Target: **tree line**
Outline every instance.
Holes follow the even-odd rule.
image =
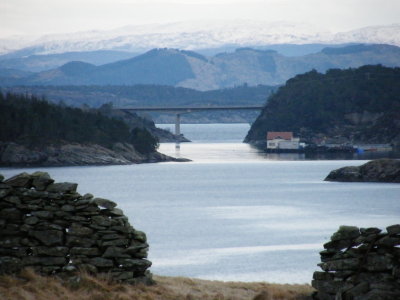
[[[0,142],[13,142],[25,145],[29,147],[38,147],[50,144],[67,143],[98,144],[107,148],[111,148],[116,142],[129,143],[135,146],[135,149],[144,154],[152,152],[156,150],[158,146],[158,140],[154,137],[144,128],[135,128],[131,131],[127,124],[120,120],[108,117],[104,115],[98,110],[93,109],[85,111],[80,109],[67,106],[50,103],[45,99],[34,96],[10,93],[4,94],[0,92]]]

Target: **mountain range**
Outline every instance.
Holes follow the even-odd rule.
[[[23,36],[0,39],[0,54],[14,55],[33,55],[56,54],[68,52],[94,51],[103,50],[124,51],[138,53],[143,53],[154,48],[174,48],[197,51],[204,49],[227,47],[231,48],[264,46],[278,44],[310,44],[319,43],[328,44],[361,43],[389,44],[400,46],[400,24],[367,27],[343,32],[331,32],[311,24],[288,22],[266,22],[250,20],[219,21],[211,20],[201,20],[203,21],[182,22],[163,24],[153,24],[121,27],[113,30],[93,31],[48,35],[36,38]]]
[[[240,48],[232,52],[224,52],[211,56],[207,56],[191,51],[166,48],[151,50],[141,55],[98,66],[83,61],[73,61],[51,70],[34,73],[18,70],[0,69],[1,86],[30,85],[115,85],[156,84],[190,88],[201,90],[209,90],[230,87],[245,84],[253,86],[261,84],[270,85],[277,85],[282,84],[291,77],[314,69],[321,73],[329,69],[341,69],[357,67],[368,64],[380,64],[390,67],[400,66],[400,47],[380,44],[357,44],[340,47],[327,47],[316,53],[299,56],[285,56],[273,50],[259,50],[251,48]]]

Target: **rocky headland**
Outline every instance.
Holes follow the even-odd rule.
[[[356,69],[339,70],[335,69],[329,70],[324,74],[313,71],[294,77],[289,80],[273,94],[269,98],[266,105],[257,119],[252,125],[245,139],[246,142],[262,147],[266,147],[266,136],[269,131],[291,131],[304,142],[310,145],[385,145],[400,149],[400,68],[389,68],[381,66],[364,66]]]
[[[113,145],[112,149],[107,148],[97,144],[89,144],[69,143],[30,148],[24,145],[13,143],[0,143],[0,166],[12,166],[16,167],[37,166],[71,166],[94,165],[123,165],[143,163],[168,162],[185,162],[190,160],[182,158],[176,158],[165,155],[156,151],[151,153],[143,154],[135,150],[133,146],[127,143],[117,143]]]
[[[392,159],[377,159],[379,160],[374,160],[360,166],[349,166],[338,169],[331,171],[329,175],[325,179],[325,181],[355,182],[381,182],[396,183],[400,183],[400,160]]]

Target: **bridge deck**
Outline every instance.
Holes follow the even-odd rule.
[[[193,106],[189,107],[129,107],[115,108],[116,110],[129,111],[153,111],[176,112],[187,112],[202,111],[225,110],[259,110],[263,108],[263,106],[217,106],[219,107],[205,106],[202,107],[198,106]]]

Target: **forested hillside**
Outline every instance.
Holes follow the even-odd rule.
[[[344,70],[332,69],[323,74],[313,71],[292,78],[274,94],[269,99],[268,103],[252,126],[244,141],[262,145],[265,140],[267,131],[292,131],[306,141],[311,142],[324,140],[334,142],[373,143],[387,143],[400,144],[400,68],[389,68],[378,65]]]
[[[154,152],[158,144],[157,139],[148,133],[146,129],[137,128],[131,132],[129,128],[123,121],[107,117],[102,114],[98,111],[84,111],[80,109],[59,105],[51,104],[44,100],[33,96],[29,97],[24,95],[10,94],[4,95],[0,92],[0,142],[11,142],[21,144],[30,148],[44,146],[51,144],[76,143],[85,144],[96,144],[111,149],[115,143],[127,143],[135,146],[136,150],[143,154]]]
[[[85,105],[98,108],[102,105],[112,103],[114,107],[128,107],[173,106],[187,106],[191,105],[200,106],[247,105],[264,105],[268,97],[278,87],[272,86],[266,86],[262,85],[251,87],[247,85],[243,85],[227,89],[207,91],[199,91],[191,89],[156,85],[134,85],[131,86],[26,86],[3,88],[4,91],[15,93],[24,94],[44,95],[49,101],[56,102],[62,102],[68,105],[78,107]],[[204,122],[253,122],[257,116],[257,112],[249,111],[223,111],[221,112],[206,112],[184,115],[182,121],[191,123],[199,121]],[[163,123],[174,123],[175,114],[165,114],[153,113],[151,115],[156,122]]]

